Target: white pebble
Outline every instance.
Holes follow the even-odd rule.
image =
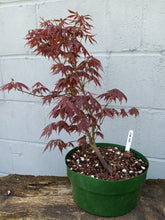
[[[67,162],[70,162],[70,159],[67,159]]]
[[[131,174],[134,172],[131,170],[128,172]]]
[[[120,152],[119,151],[115,154],[120,155]]]
[[[135,164],[139,163],[137,162],[139,161],[135,161]]]
[[[109,149],[109,151],[114,151],[111,149]]]
[[[94,178],[94,175],[91,175],[92,178]]]
[[[95,153],[94,149],[92,152],[93,153]]]
[[[82,165],[80,164],[77,166],[82,167]]]
[[[143,166],[140,167],[144,170],[147,169]]]
[[[98,162],[95,166],[96,167],[98,167],[99,166]]]
[[[10,195],[11,193],[11,191],[9,189],[7,192],[7,195]]]
[[[80,157],[81,161],[84,161],[84,157]]]
[[[89,167],[89,164],[87,164],[87,167]]]
[[[75,155],[71,156],[74,158],[75,158]]]
[[[123,153],[121,153],[121,156],[123,156]]]
[[[139,159],[140,162],[143,160]]]
[[[88,162],[91,160],[88,158],[87,161]]]
[[[82,174],[83,174],[83,172],[79,173]]]
[[[78,162],[76,163],[79,163],[79,159],[75,160]]]
[[[104,153],[107,155],[108,155],[108,152]]]
[[[126,169],[122,169],[122,172],[125,173],[128,171]]]
[[[123,178],[122,174],[121,176],[121,180]]]
[[[73,170],[73,168],[70,168],[70,170]]]
[[[141,170],[137,172],[139,173],[140,174],[144,171]]]
[[[84,157],[86,157],[86,154],[84,154]]]
[[[118,149],[116,146],[114,149]]]

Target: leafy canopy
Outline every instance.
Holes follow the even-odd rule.
[[[43,104],[49,103],[55,105],[48,116],[54,119],[54,122],[46,126],[43,131],[41,137],[45,136],[48,140],[54,131],[58,133],[64,130],[70,135],[75,132],[79,134],[78,144],[85,147],[88,143],[94,147],[97,136],[104,137],[100,127],[106,117],[114,118],[116,116],[125,117],[129,115],[133,115],[136,117],[139,113],[136,108],[131,108],[128,112],[124,109],[117,110],[111,107],[110,104],[118,100],[121,104],[124,99],[127,103],[127,98],[124,93],[117,89],[116,88],[99,95],[96,95],[88,91],[87,85],[92,82],[99,87],[101,86],[101,77],[100,73],[103,69],[100,61],[90,54],[84,45],[87,41],[91,44],[97,43],[95,42],[94,35],[90,32],[93,27],[89,22],[93,20],[90,15],[80,15],[76,12],[69,10],[70,15],[64,19],[42,20],[38,29],[30,30],[26,36],[27,44],[33,50],[36,55],[41,55],[55,61],[51,68],[52,75],[59,75],[59,80],[55,82],[54,89],[51,91],[39,82],[36,83],[30,88],[22,83],[16,82],[12,79],[10,83],[6,84],[1,87],[1,91],[14,89],[30,95],[41,97],[43,101]],[[50,140],[45,148],[51,150],[58,146],[61,152],[68,146],[74,146],[74,140],[66,143],[60,139]],[[101,100],[105,102],[103,107],[100,103]]]

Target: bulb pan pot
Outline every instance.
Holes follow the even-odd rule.
[[[140,191],[141,188],[146,178],[147,170],[142,174],[132,178],[124,180],[114,181],[109,181],[97,179],[77,173],[73,171],[67,166],[67,174],[70,180],[72,188],[72,192],[73,198],[79,207],[88,212],[95,215],[102,216],[118,216],[123,215],[129,212],[134,209],[137,203]],[[112,146],[124,149],[125,146],[108,143],[98,143],[96,147]],[[137,151],[132,149],[130,150],[136,153],[137,158],[141,159],[149,164],[147,158]],[[69,158],[70,155],[76,151],[79,147],[70,150],[66,156],[65,161]]]

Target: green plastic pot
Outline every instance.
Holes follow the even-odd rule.
[[[77,173],[69,169],[67,165],[67,174],[70,180],[72,188],[72,192],[73,198],[79,207],[88,212],[95,215],[102,216],[119,216],[129,212],[136,206],[138,199],[141,187],[146,179],[147,170],[142,174],[132,178],[126,180],[112,181],[99,180],[94,178]],[[124,146],[108,143],[98,143],[96,147],[112,146],[124,149],[126,147]],[[131,149],[132,152],[136,153],[136,156],[149,164],[147,158],[137,151]],[[78,149],[78,147],[68,152],[66,156],[65,161],[69,158],[70,155]]]

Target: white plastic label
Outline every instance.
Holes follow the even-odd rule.
[[[133,134],[133,130],[129,130],[128,137],[127,139],[125,151],[130,151],[131,144],[132,142]]]

